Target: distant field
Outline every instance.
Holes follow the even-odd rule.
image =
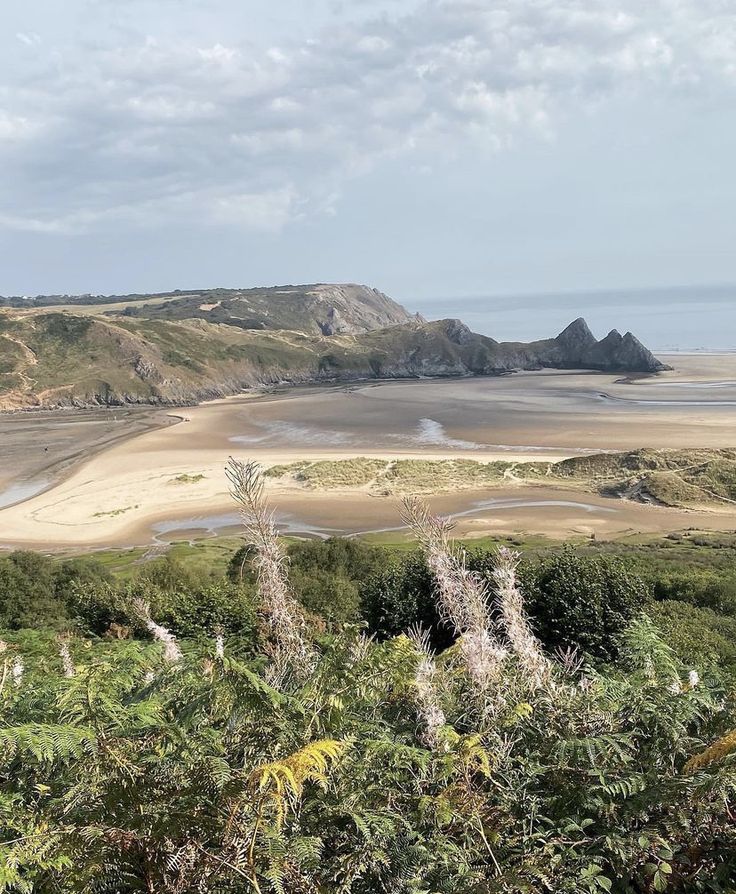
[[[120,312],[136,303],[145,303],[155,305],[163,305],[173,300],[178,296],[172,295],[162,295],[160,296],[134,296],[110,303],[72,304],[66,304],[62,303],[48,306],[14,308],[14,312],[30,315],[48,313],[51,308],[56,311],[82,315],[96,315]]]

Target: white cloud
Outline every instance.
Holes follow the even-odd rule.
[[[24,33],[26,32],[17,32],[16,37],[20,42],[29,47],[34,47],[40,45],[42,41],[41,36],[34,32]]]
[[[307,41],[254,48],[232,33],[205,47],[167,32],[143,37],[117,30],[115,41],[56,47],[40,68],[37,52],[25,67],[9,72],[0,88],[0,161],[7,175],[0,189],[0,226],[54,232],[78,231],[93,227],[158,225],[171,214],[228,226],[275,230],[309,214],[334,213],[343,182],[403,154],[411,166],[422,166],[471,143],[481,152],[497,152],[528,136],[548,138],[567,116],[618,93],[656,90],[664,98],[681,90],[733,89],[736,81],[736,23],[721,0],[559,0],[501,0],[492,7],[484,0],[424,0],[405,10],[347,22],[347,16]],[[38,34],[18,33],[23,45],[39,46]]]
[[[297,208],[298,200],[295,192],[290,186],[266,193],[246,193],[223,196],[216,199],[211,209],[212,221],[217,224],[242,226],[248,229],[267,232],[280,230],[289,222],[295,219],[299,213]]]
[[[17,143],[33,136],[39,129],[39,125],[20,115],[9,114],[0,107],[0,147],[4,143]]]

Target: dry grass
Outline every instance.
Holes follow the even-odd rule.
[[[621,453],[609,453],[578,457],[554,463],[534,462],[482,462],[470,459],[425,460],[413,459],[390,461],[362,457],[344,460],[306,462],[275,466],[266,473],[269,477],[288,480],[312,490],[365,489],[377,495],[388,496],[423,493],[433,494],[491,487],[510,483],[527,484],[543,483],[644,502],[652,502],[676,508],[689,508],[715,506],[736,502],[736,450],[665,450],[643,449]]]
[[[499,483],[503,480],[505,471],[510,468],[511,464],[504,462],[485,463],[466,459],[432,461],[428,460],[400,460],[390,465],[385,476],[385,486],[391,494],[426,492],[451,491],[460,489],[481,487]]]
[[[129,506],[107,511],[100,511],[93,514],[93,518],[117,517],[140,507],[137,503],[135,506]]]
[[[359,457],[348,460],[329,460],[274,466],[266,472],[267,477],[284,478],[288,477],[310,489],[325,490],[363,487],[370,484],[385,473],[389,463],[384,460]]]
[[[400,460],[391,462],[384,460],[358,457],[344,460],[305,462],[274,466],[266,472],[267,477],[289,480],[313,490],[331,490],[345,488],[369,488],[372,492],[383,495],[400,495],[405,493],[451,491],[466,488],[479,487],[502,481],[506,469],[510,467],[510,463],[498,462],[485,463],[466,459],[433,461],[425,460]]]
[[[197,483],[205,479],[205,475],[200,473],[196,474],[192,474],[184,473],[171,479],[169,483],[177,485],[192,484]]]

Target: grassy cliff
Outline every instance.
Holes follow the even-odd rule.
[[[238,292],[222,291],[142,298],[116,304],[107,299],[95,305],[78,301],[68,305],[0,308],[0,408],[108,405],[140,403],[180,405],[237,393],[246,387],[284,383],[311,383],[415,377],[493,375],[521,369],[558,368],[586,368],[627,372],[655,372],[664,367],[632,336],[612,333],[599,343],[581,319],[555,338],[527,344],[502,343],[472,332],[458,320],[427,322],[414,317],[381,293],[363,286],[311,286]]]

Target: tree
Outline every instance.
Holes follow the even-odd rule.
[[[341,571],[336,572],[327,569],[312,569],[307,571],[296,568],[291,571],[291,578],[298,600],[310,613],[318,616],[330,624],[339,624],[358,620],[360,612],[360,601],[358,585]]]
[[[55,566],[53,574],[54,580],[54,588],[57,595],[67,603],[73,598],[76,591],[83,588],[98,586],[102,583],[109,584],[113,582],[113,577],[109,570],[100,562],[92,558],[73,558],[59,563]]]

